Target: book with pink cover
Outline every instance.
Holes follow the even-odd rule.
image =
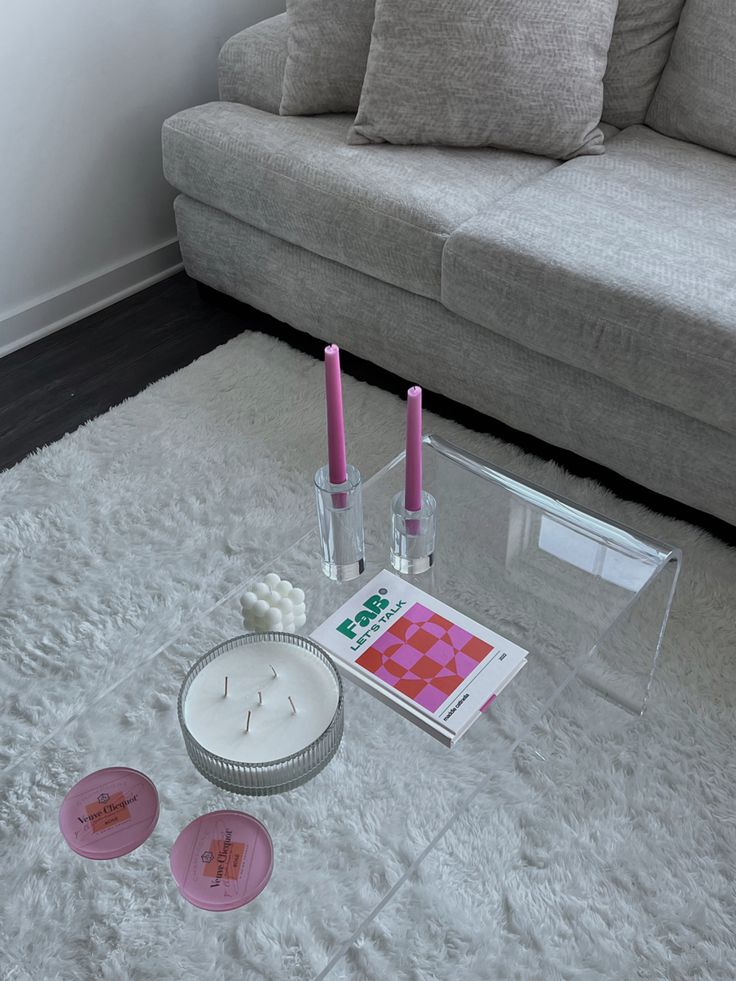
[[[338,665],[357,682],[447,745],[452,746],[488,707],[526,662],[527,651],[385,569],[321,624],[310,636],[334,656]]]

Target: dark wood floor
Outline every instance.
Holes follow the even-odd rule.
[[[184,366],[243,331],[254,330],[276,336],[305,353],[320,358],[324,344],[253,309],[198,286],[182,273],[20,350],[0,360],[0,470],[12,466],[34,450],[53,441],[143,389],[152,382]],[[553,459],[575,474],[595,478],[621,496],[642,502],[654,510],[695,523],[731,544],[736,544],[736,528],[723,522],[654,493],[572,453],[560,450],[444,397],[425,391],[424,404],[428,409],[478,431],[501,437],[544,459]],[[343,352],[342,365],[346,372],[403,397],[407,381]]]
[[[33,450],[55,440],[179,368],[251,326],[247,317],[201,303],[196,285],[182,273],[0,359],[0,470],[13,465]]]

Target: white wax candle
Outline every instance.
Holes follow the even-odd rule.
[[[304,749],[325,731],[335,714],[339,696],[336,680],[328,667],[310,652],[292,644],[271,642],[255,642],[225,652],[206,665],[194,679],[187,694],[184,706],[185,722],[193,737],[209,752],[234,761],[249,763],[261,763],[277,760]],[[224,695],[224,676],[228,676],[228,695]],[[245,732],[248,710],[251,714],[249,732]],[[297,712],[292,711],[289,696],[293,699]],[[262,691],[262,704],[257,694]]]

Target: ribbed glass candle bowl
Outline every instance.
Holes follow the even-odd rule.
[[[341,678],[331,659],[321,647],[305,637],[281,632],[265,632],[240,636],[227,641],[213,648],[195,662],[189,670],[181,687],[178,700],[178,717],[188,754],[196,769],[213,784],[232,793],[254,796],[267,796],[289,791],[307,782],[319,773],[334,756],[341,742],[344,724],[344,698]],[[225,652],[254,643],[272,642],[297,646],[313,655],[325,664],[333,676],[338,690],[338,703],[332,719],[325,730],[309,745],[287,757],[263,763],[248,763],[226,759],[209,751],[196,740],[186,725],[184,708],[187,695],[194,679],[207,665]]]

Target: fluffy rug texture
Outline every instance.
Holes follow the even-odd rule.
[[[382,907],[381,899],[422,850],[426,781],[403,759],[394,775],[354,772],[349,720],[340,754],[321,776],[336,805],[308,788],[248,805],[281,841],[316,857],[309,869],[278,869],[263,896],[249,909],[219,916],[195,910],[180,899],[168,873],[167,851],[176,832],[207,806],[244,806],[203,783],[191,768],[178,783],[165,774],[182,763],[174,700],[184,665],[175,646],[154,658],[155,650],[184,627],[196,638],[195,617],[296,539],[313,517],[310,476],[323,459],[322,365],[271,339],[246,333],[0,476],[0,640],[3,707],[0,751],[0,831],[3,865],[0,977],[7,979],[279,979],[322,977],[352,979],[730,979],[736,977],[734,864],[736,761],[736,552],[691,526],[662,517],[495,439],[428,416],[424,426],[509,470],[685,550],[684,566],[648,712],[635,726],[622,715],[611,719],[591,691],[577,688],[454,819],[445,835]],[[54,827],[59,800],[90,761],[139,765],[162,783],[162,816],[155,834],[137,853],[111,863],[89,863],[67,851]],[[368,475],[399,450],[405,409],[400,399],[346,377],[350,453]],[[357,829],[345,826],[340,805],[360,779],[375,781],[375,804],[359,833],[376,847],[372,862],[350,848]],[[139,727],[143,734],[136,758],[116,759],[117,734]],[[399,800],[416,799],[409,831]],[[366,697],[355,701],[355,716],[370,710]]]

